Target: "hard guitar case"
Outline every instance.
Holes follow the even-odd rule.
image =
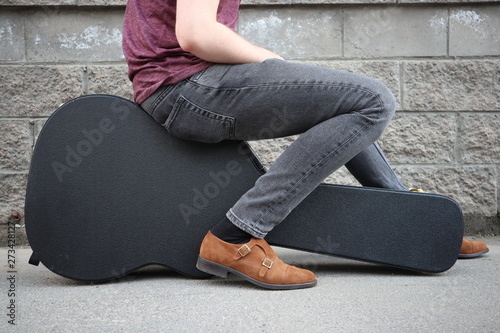
[[[77,98],[58,108],[46,122],[36,143],[31,164],[26,195],[26,230],[33,253],[30,263],[42,263],[51,271],[67,278],[85,281],[104,281],[119,277],[146,265],[159,264],[191,277],[202,278],[209,276],[195,267],[201,241],[208,230],[221,219],[238,198],[249,189],[265,170],[245,141],[233,141],[211,144],[183,141],[172,136],[136,104],[120,97],[105,95],[90,95]],[[428,273],[440,273],[452,267],[457,259],[462,240],[463,219],[460,207],[451,199],[441,195],[322,184],[265,238],[272,245],[331,255]]]

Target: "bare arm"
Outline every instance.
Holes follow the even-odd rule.
[[[176,36],[182,49],[191,53],[204,60],[217,63],[249,63],[261,61],[271,58],[283,59],[280,56],[266,49],[257,46],[245,40],[233,31],[216,20],[219,0],[177,0],[176,19]]]

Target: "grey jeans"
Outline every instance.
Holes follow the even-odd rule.
[[[234,205],[226,215],[235,225],[256,237],[262,238],[280,222],[329,175],[344,164],[363,185],[405,190],[384,156],[376,142],[395,112],[395,98],[385,85],[374,79],[342,71],[272,59],[263,62],[233,65],[217,64],[177,84],[160,88],[141,105],[150,115],[173,135],[182,139],[213,143],[225,140],[257,140],[301,134],[282,154],[263,176]]]

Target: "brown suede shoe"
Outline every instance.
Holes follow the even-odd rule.
[[[464,238],[462,244],[460,252],[458,258],[460,259],[469,258],[474,258],[482,255],[488,252],[489,250],[486,244],[482,242],[478,241],[472,241]]]
[[[197,263],[197,268],[207,273],[226,278],[229,272],[237,275],[260,287],[271,289],[296,289],[312,287],[317,284],[316,277],[312,272],[289,265],[280,260],[267,242],[263,239],[252,238],[249,243],[241,244],[233,244],[222,241],[210,232],[208,232],[203,241],[201,246],[200,253]]]

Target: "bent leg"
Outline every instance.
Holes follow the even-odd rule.
[[[393,115],[395,107],[395,98],[386,86],[376,80],[346,72],[276,60],[270,60],[260,63],[237,65],[215,65],[176,86],[167,92],[168,98],[158,104],[158,108],[151,107],[149,113],[175,135],[207,142],[215,142],[225,139],[249,140],[279,137],[302,133],[296,141],[286,149],[267,173],[258,179],[255,185],[234,204],[227,216],[235,225],[256,237],[261,238],[283,219],[329,175],[377,140]]]

